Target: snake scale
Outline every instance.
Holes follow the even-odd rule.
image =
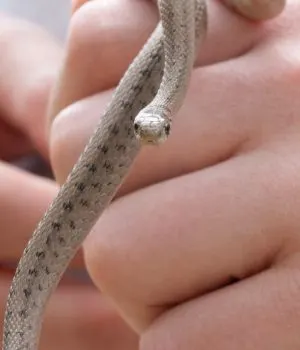
[[[38,226],[24,251],[17,268],[9,293],[4,321],[3,350],[34,350],[38,349],[44,311],[48,300],[58,284],[69,263],[80,247],[83,241],[112,199],[128,172],[135,158],[144,144],[158,144],[164,141],[170,133],[171,120],[181,106],[187,90],[196,54],[196,49],[207,30],[207,10],[205,0],[157,0],[161,19],[154,32],[130,66],[118,86],[111,101],[78,161]]]

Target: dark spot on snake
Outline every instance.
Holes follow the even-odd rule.
[[[120,130],[118,126],[116,125],[115,124],[112,130],[112,132],[114,135],[118,135]]]
[[[19,312],[19,316],[22,318],[27,318],[28,316],[27,311],[24,309],[23,309]]]
[[[142,76],[146,76],[149,72],[149,69],[143,69],[145,70],[141,70],[140,73]]]
[[[11,332],[9,331],[5,331],[4,334],[4,338],[8,338],[11,334]]]
[[[59,232],[61,228],[61,224],[57,222],[52,222],[51,227],[52,225],[52,227],[55,231]]]
[[[102,152],[102,153],[106,154],[108,152],[109,148],[105,145],[103,146],[99,146],[99,148]]]
[[[141,100],[139,102],[142,108],[144,108],[148,105],[147,104],[145,101]]]
[[[6,314],[7,319],[8,318],[11,318],[12,314],[12,311],[8,311]]]
[[[37,277],[38,275],[38,271],[34,268],[35,269],[30,269],[29,271],[29,275]]]
[[[156,95],[157,89],[154,85],[150,90],[151,95],[154,96]]]
[[[113,170],[112,164],[107,160],[104,162],[104,168],[108,170]]]
[[[45,270],[46,274],[49,275],[50,273],[50,271],[48,267],[46,265]]]
[[[68,202],[64,202],[63,205],[63,209],[69,212],[70,212],[72,211],[74,206],[73,205],[71,202],[72,201],[66,201]]]
[[[23,292],[26,298],[28,299],[31,295],[31,289],[27,288],[28,289],[24,289]]]
[[[16,294],[15,290],[11,288],[12,289],[10,289],[8,294],[9,298],[16,295]]]
[[[79,190],[81,192],[83,192],[84,191],[86,186],[85,185],[84,183],[80,182],[81,183],[76,183],[75,185],[78,191]]]
[[[84,207],[88,207],[88,201],[83,199],[81,199],[79,203],[80,203],[80,205]]]
[[[58,240],[61,245],[64,245],[66,242],[64,238],[62,237],[58,237]]]
[[[124,145],[116,145],[116,149],[119,151],[126,151],[126,146]]]
[[[160,59],[160,55],[156,53],[154,55],[153,52],[150,56],[152,60]]]
[[[24,344],[21,344],[23,345],[15,350],[30,350],[30,347],[28,342]]]
[[[121,101],[121,106],[119,106],[123,109],[126,109],[127,105],[125,101]]]
[[[122,101],[121,103],[121,107],[125,109],[131,109],[133,105],[133,102],[126,101]]]
[[[137,93],[139,94],[142,90],[142,89],[141,85],[136,85],[132,87],[132,90]]]
[[[94,164],[87,164],[86,167],[89,169],[87,170],[93,173],[96,173],[97,169],[96,165]]]
[[[36,252],[36,254],[35,254],[37,258],[42,260],[45,259],[45,252],[41,251],[42,252]]]
[[[42,291],[43,289],[41,284],[39,284],[38,287],[39,291]]]
[[[69,225],[72,230],[73,228],[73,231],[76,227],[74,221],[70,221]]]
[[[24,336],[24,332],[22,331],[18,331],[17,333],[22,339]]]
[[[142,71],[142,75],[147,78],[150,78],[152,71],[151,69],[146,69]]]
[[[95,189],[101,189],[102,187],[103,186],[99,183],[92,183],[91,186]]]
[[[55,251],[54,250],[53,254],[55,258],[58,258],[59,256],[59,254]]]

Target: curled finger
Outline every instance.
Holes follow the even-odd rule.
[[[243,16],[252,20],[267,20],[275,17],[279,15],[283,10],[286,4],[286,0],[221,0],[228,6],[236,11]]]

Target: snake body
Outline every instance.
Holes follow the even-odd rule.
[[[44,310],[48,300],[83,241],[112,199],[128,172],[143,143],[159,143],[168,137],[172,117],[180,107],[186,92],[195,57],[195,49],[206,31],[207,14],[205,0],[158,0],[161,18],[160,22],[150,38],[128,69],[118,86],[112,100],[80,158],[32,236],[19,262],[9,293],[4,323],[3,350],[37,350],[39,341]]]

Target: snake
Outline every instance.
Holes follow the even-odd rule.
[[[3,340],[3,350],[38,350],[45,308],[70,262],[101,215],[109,205],[128,174],[133,163],[143,146],[158,146],[167,140],[170,133],[173,119],[183,104],[188,88],[198,48],[207,32],[207,6],[205,0],[157,0],[160,20],[152,34],[130,65],[120,81],[111,100],[74,167],[41,220],[29,241],[17,266],[8,295],[4,319]]]

